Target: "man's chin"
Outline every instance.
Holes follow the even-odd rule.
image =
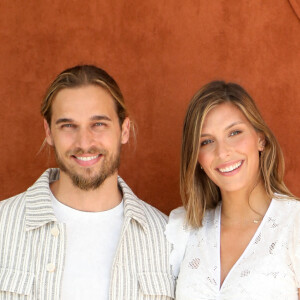
[[[68,173],[68,175],[71,179],[74,186],[82,190],[87,191],[94,190],[98,188],[103,184],[105,180],[113,175],[118,171],[116,169],[114,172],[104,173],[87,176],[85,173],[85,175],[72,173],[73,174]]]
[[[80,189],[85,191],[94,190],[101,186],[106,179],[112,176],[117,174],[118,169],[119,165],[119,155],[107,161],[103,161],[103,165],[95,167],[79,167],[74,165],[70,166],[65,165],[59,158],[57,154],[56,156],[58,165],[61,171],[68,176],[71,180],[74,186]]]
[[[75,175],[71,176],[70,175],[73,185],[78,188],[85,191],[94,190],[98,188],[104,182],[106,178],[101,177],[103,176],[92,177],[74,176]]]

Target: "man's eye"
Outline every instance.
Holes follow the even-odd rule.
[[[205,140],[201,142],[201,146],[203,146],[207,145],[214,142],[212,141],[214,140],[208,139],[206,140]]]
[[[92,125],[92,126],[96,128],[101,128],[101,129],[106,127],[108,125],[106,123],[102,122],[97,122]]]
[[[64,124],[60,127],[65,128],[71,128],[75,126],[72,124]]]
[[[239,130],[235,130],[234,132],[233,130],[230,134],[230,136],[234,136],[239,134],[242,132]]]

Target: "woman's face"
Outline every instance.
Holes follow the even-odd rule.
[[[245,116],[236,106],[230,103],[222,103],[214,108],[208,113],[203,125],[200,141],[200,147],[198,160],[208,177],[220,188],[221,192],[249,191],[253,188],[259,176],[259,151],[262,151],[264,146],[264,138],[261,134],[257,133]]]

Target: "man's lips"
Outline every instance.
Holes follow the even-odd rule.
[[[74,156],[78,159],[84,161],[89,161],[97,158],[99,155],[94,155],[96,156]]]
[[[104,155],[100,154],[96,154],[98,155],[85,155],[81,156],[71,155],[72,158],[81,166],[91,166],[98,162],[101,158]]]
[[[216,170],[223,175],[233,175],[237,173],[243,164],[245,162],[242,160],[238,161],[237,161],[229,163],[223,164],[217,167]]]

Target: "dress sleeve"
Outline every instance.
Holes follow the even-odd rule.
[[[177,279],[179,272],[180,266],[184,256],[186,247],[189,237],[190,233],[190,229],[186,224],[185,219],[186,211],[182,206],[170,212],[169,221],[166,227],[165,233],[167,240],[174,246],[170,255],[170,262],[172,269],[173,274]]]
[[[292,253],[290,253],[292,260],[293,268],[295,273],[296,279],[295,277],[297,287],[299,290],[300,286],[300,215],[298,215],[294,222],[293,233],[293,237],[292,235],[293,241],[291,249]]]

